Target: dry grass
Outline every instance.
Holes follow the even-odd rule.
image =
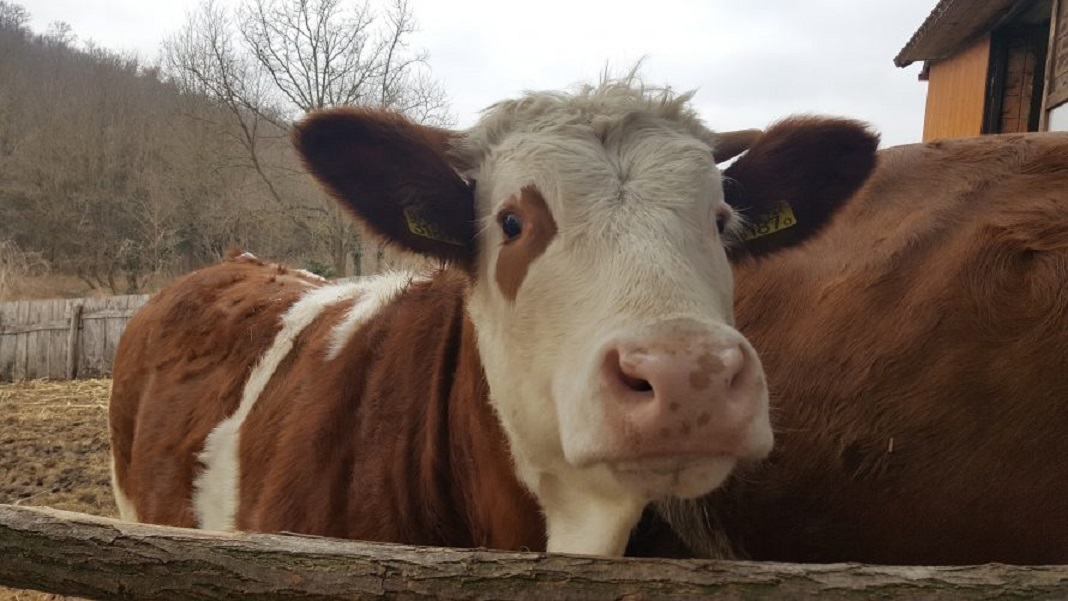
[[[0,301],[8,301],[38,299],[94,297],[106,296],[110,294],[100,290],[95,291],[87,284],[75,276],[54,274],[28,275],[13,279],[0,296]]]
[[[114,295],[108,288],[93,288],[75,275],[52,274],[19,276],[11,280],[0,292],[0,301],[7,301],[64,298],[102,298]],[[148,279],[140,293],[151,293],[157,291],[172,280],[168,277],[161,276]],[[121,295],[127,293],[122,285],[114,294]],[[124,280],[120,280],[119,284],[125,284]]]
[[[111,496],[107,416],[107,404],[110,380],[89,380],[62,382],[36,380],[11,384],[0,384],[0,503],[45,506],[112,517],[118,513]],[[34,592],[0,588],[0,601],[55,601],[65,598]]]

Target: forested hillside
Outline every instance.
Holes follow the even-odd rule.
[[[400,40],[413,30],[411,15],[403,1],[391,7],[384,34],[375,29],[375,15],[366,12],[362,55],[349,57],[354,68],[382,73],[381,60],[399,60],[392,73],[405,75],[394,82],[334,79],[309,91],[306,101],[272,69],[268,54],[301,37],[269,20],[284,18],[285,11],[318,11],[304,17],[324,35],[345,33],[354,23],[335,0],[313,2],[252,0],[230,14],[207,2],[170,38],[161,42],[160,58],[153,64],[78,40],[69,26],[56,22],[43,33],[30,31],[27,9],[6,0],[0,0],[0,299],[32,295],[19,285],[40,276],[76,278],[86,293],[120,294],[150,291],[173,276],[219,259],[231,245],[333,277],[380,268],[381,249],[360,242],[359,232],[301,170],[288,142],[287,125],[306,111],[336,104],[361,103],[395,106],[420,119],[441,123],[449,120],[443,95],[418,67],[426,63],[421,55],[372,56],[365,47]]]

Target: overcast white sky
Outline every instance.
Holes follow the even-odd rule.
[[[919,63],[900,70],[891,61],[935,5],[938,0],[541,0],[522,2],[499,0],[411,0],[421,30],[416,41],[429,51],[432,70],[448,91],[459,126],[472,124],[480,108],[528,89],[562,89],[578,82],[593,81],[606,66],[619,73],[644,55],[645,80],[683,90],[698,88],[696,103],[707,124],[719,130],[761,127],[786,115],[803,112],[850,116],[873,123],[883,133],[883,146],[920,141],[926,84],[918,81]],[[147,59],[155,58],[161,39],[179,27],[198,0],[14,0],[30,10],[33,30],[41,32],[56,20],[68,21],[78,37],[115,50],[134,50]]]

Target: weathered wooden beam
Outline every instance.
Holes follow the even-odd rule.
[[[84,304],[76,302],[71,305],[67,346],[66,375],[66,379],[72,380],[77,377],[79,351],[79,338]]]
[[[49,509],[0,505],[0,585],[99,599],[229,599],[235,596],[277,599],[566,599],[786,599],[818,597],[833,600],[908,598],[941,599],[1068,599],[1068,566],[1028,567],[996,565],[957,567],[901,567],[846,564],[808,565],[686,560],[610,559],[536,553],[514,553],[415,547],[279,534],[229,534],[143,525]]]

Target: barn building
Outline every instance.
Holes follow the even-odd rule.
[[[953,138],[992,133],[1068,130],[1068,0],[941,0],[893,61],[899,68],[923,60],[920,80],[928,82],[923,139]]]

